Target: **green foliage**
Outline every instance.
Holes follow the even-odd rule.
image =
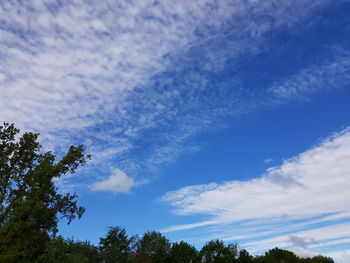
[[[170,242],[164,237],[161,233],[153,231],[154,232],[149,232],[145,233],[141,239],[137,243],[137,247],[133,262],[136,263],[165,263],[169,262],[169,258],[171,246]]]
[[[297,263],[299,259],[295,254],[287,250],[283,250],[278,248],[274,248],[265,253],[265,258],[267,261],[265,262],[269,262],[274,263],[274,262],[278,263],[283,262],[293,263]]]
[[[195,247],[194,247],[187,243],[183,241],[178,242],[180,243],[173,243],[170,253],[170,262],[175,263],[190,263],[188,262],[194,263],[198,263],[200,262],[198,254],[198,252]]]
[[[249,254],[249,252],[244,249],[243,249],[239,251],[238,262],[241,263],[252,263],[254,258],[254,257]]]
[[[333,259],[332,259],[328,257],[321,256],[317,256],[310,258],[300,258],[290,251],[277,248],[275,248],[266,252],[265,255],[256,257],[253,262],[256,263],[282,263],[280,262],[287,263],[334,263]]]
[[[42,255],[40,256],[39,261],[40,262],[61,263],[66,262],[69,252],[69,246],[67,241],[63,239],[64,238],[60,236],[55,238],[54,238],[47,243],[44,251]]]
[[[80,218],[84,212],[84,208],[77,205],[77,195],[68,193],[64,195],[58,193],[53,181],[65,174],[75,172],[79,165],[85,164],[87,156],[83,154],[83,146],[71,146],[66,154],[61,160],[57,161],[55,156],[51,152],[41,153],[41,147],[38,141],[38,134],[29,132],[18,137],[20,131],[12,124],[4,123],[0,128],[0,243],[0,262],[8,263],[15,262],[34,262],[42,253],[46,244],[50,239],[50,235],[57,232],[57,224],[60,219],[65,218],[70,222],[76,217]]]
[[[78,262],[85,263],[96,263],[101,262],[97,247],[93,246],[88,242],[81,242],[70,239],[66,240],[60,236],[55,238],[54,238],[49,242],[47,243],[43,254],[39,258],[38,262],[43,263],[80,263]]]
[[[213,256],[209,262],[207,258],[199,259],[197,250],[194,247],[183,241],[173,244],[169,254],[160,248],[165,246],[169,248],[169,243],[163,236],[156,232],[149,232],[144,235],[145,238],[139,239],[137,243],[139,247],[143,239],[142,245],[148,248],[147,253],[141,254],[134,251],[133,246],[136,236],[128,237],[124,228],[116,227],[109,227],[106,237],[102,238],[99,247],[94,246],[87,242],[74,241],[73,239],[65,239],[61,237],[52,238],[46,245],[44,253],[36,263],[102,263],[115,262],[119,263],[128,262],[161,263],[199,263],[212,262],[219,263],[223,262],[238,263],[272,263],[276,262],[281,263],[334,263],[333,259],[322,256],[318,256],[311,258],[299,258],[293,253],[289,251],[276,248],[267,251],[264,255],[253,257],[244,249],[239,251],[238,256],[232,256],[237,254],[236,245],[225,245],[222,241],[216,240],[209,242],[202,248],[201,252],[208,249],[210,244],[210,251],[224,251],[228,248],[231,252],[226,251],[229,257],[218,256],[225,252],[215,253],[217,257]]]
[[[264,256],[260,256],[256,258],[254,262],[259,263],[282,263],[280,262],[287,263],[294,263],[299,262],[299,258],[293,253],[289,251],[280,249],[279,248],[275,248],[266,252]]]
[[[101,261],[101,257],[99,254],[98,248],[90,243],[89,241],[83,241],[85,242],[69,240],[68,243],[69,241],[70,254],[68,260],[65,262],[74,263],[94,263],[103,262]]]
[[[136,238],[136,236],[128,237],[124,228],[116,227],[109,227],[106,237],[100,239],[99,249],[101,256],[105,263],[126,263],[131,262],[134,245]]]
[[[209,241],[201,250],[199,254],[202,261],[202,262],[209,263],[230,263],[237,262],[236,257],[238,253],[237,246],[234,244],[230,244],[226,246],[223,241],[217,239],[215,240]]]
[[[314,256],[316,257],[304,259],[300,262],[303,263],[334,263],[333,259],[329,257],[319,256]]]

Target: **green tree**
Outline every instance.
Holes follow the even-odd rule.
[[[59,263],[63,263],[68,262],[69,250],[69,245],[63,237],[59,236],[54,238],[53,238],[48,242],[46,244],[45,249],[42,255],[40,256],[38,261],[41,262]]]
[[[217,239],[215,240],[209,241],[201,250],[199,254],[202,261],[202,262],[209,263],[230,263],[237,262],[236,258],[238,253],[237,247],[238,246],[234,244],[230,244],[226,246],[223,241]]]
[[[85,209],[77,205],[77,193],[59,194],[53,181],[68,173],[74,173],[79,166],[85,163],[89,155],[84,155],[83,146],[71,146],[66,154],[58,161],[51,152],[41,153],[41,146],[38,141],[38,134],[27,132],[19,136],[19,129],[15,128],[13,124],[4,123],[0,128],[0,252],[0,262],[8,263],[15,262],[34,262],[42,253],[51,235],[57,232],[57,225],[59,220],[65,218],[69,223],[77,217],[81,217]]]
[[[170,254],[170,262],[173,263],[197,263],[201,261],[199,261],[198,252],[195,247],[183,241],[182,241],[178,243],[173,243]]]
[[[300,262],[300,260],[294,253],[287,250],[279,249],[280,248],[275,248],[266,252],[264,256],[261,256],[257,258],[256,262],[267,263],[296,263]]]
[[[47,243],[43,254],[39,258],[38,262],[43,263],[96,263],[101,262],[101,260],[98,253],[98,249],[87,241],[83,242],[79,241],[75,241],[72,239],[65,239],[60,236],[53,238]]]
[[[128,236],[124,228],[116,227],[109,227],[106,237],[100,238],[99,249],[101,256],[105,263],[126,263],[131,262],[131,258],[136,238],[135,236],[129,237]]]
[[[95,263],[102,262],[102,260],[99,254],[98,248],[90,243],[89,241],[74,241],[73,239],[69,239],[71,240],[68,240],[69,248],[69,256],[67,261],[65,262],[70,263]]]
[[[320,256],[316,256],[307,260],[310,260],[306,262],[311,263],[334,263],[334,260],[332,258],[319,255]]]
[[[161,233],[153,231],[154,232],[149,232],[145,233],[142,237],[137,243],[137,247],[136,251],[134,255],[134,260],[132,260],[136,263],[164,263],[169,262],[169,255],[171,247],[170,243]]]
[[[254,258],[250,255],[248,251],[244,249],[243,249],[239,251],[238,262],[241,263],[252,263]]]

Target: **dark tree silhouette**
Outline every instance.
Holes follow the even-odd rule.
[[[145,233],[142,237],[137,243],[137,249],[134,256],[134,263],[165,263],[169,262],[169,258],[171,246],[170,242],[164,237],[161,233],[153,231],[154,232],[149,232]]]
[[[237,262],[236,258],[238,253],[237,248],[238,247],[234,244],[225,245],[223,241],[217,239],[215,240],[209,241],[201,250],[199,254],[200,256],[201,261],[205,263],[230,263]]]
[[[116,227],[109,227],[106,237],[100,238],[99,249],[101,256],[105,263],[126,263],[131,262],[133,249],[136,238],[135,236],[129,237],[128,236],[124,228]]]
[[[198,252],[195,247],[194,247],[187,243],[183,241],[178,242],[180,243],[173,243],[170,254],[170,262],[175,263],[190,263],[188,262],[194,263],[198,263],[200,262],[198,254]]]
[[[76,217],[80,218],[84,212],[84,208],[77,205],[77,195],[68,193],[64,195],[58,193],[53,181],[68,173],[74,173],[79,166],[85,163],[88,156],[84,155],[83,146],[71,146],[66,154],[58,162],[52,152],[40,153],[41,147],[38,141],[38,134],[27,132],[19,137],[19,129],[15,128],[13,124],[4,123],[0,128],[0,252],[0,262],[34,262],[43,252],[45,245],[50,239],[50,235],[56,232],[58,221],[63,218],[67,219],[69,224]]]

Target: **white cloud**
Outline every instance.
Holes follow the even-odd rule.
[[[241,240],[242,245],[254,251],[270,248],[276,246],[310,248],[314,248],[338,244],[347,243],[350,236],[349,208],[348,204],[350,181],[350,130],[346,129],[341,132],[335,134],[324,140],[318,145],[285,162],[280,166],[269,168],[262,177],[246,181],[233,181],[185,187],[176,191],[168,192],[162,199],[173,207],[175,213],[182,215],[189,215],[204,214],[210,216],[212,221],[216,222],[216,229],[211,227],[211,232],[213,231],[226,240]],[[171,231],[181,230],[181,226],[171,226],[167,229]],[[230,231],[225,230],[231,227],[236,233],[229,238]],[[193,227],[202,227],[198,221]]]
[[[94,183],[90,188],[94,191],[108,191],[116,193],[125,193],[129,192],[132,187],[133,187],[135,183],[133,179],[125,174],[124,172],[117,168],[116,168],[111,175],[107,178],[101,181]]]
[[[329,257],[330,256],[335,259],[335,262],[338,263],[346,263],[350,262],[350,250],[344,250],[346,251],[336,252],[329,253]]]
[[[161,229],[160,232],[164,232],[162,233],[177,231],[191,229],[193,228],[206,226],[216,224],[220,222],[214,221],[205,221],[203,222],[195,223],[191,224],[177,225],[168,227],[164,229]]]
[[[309,239],[297,236],[298,235],[289,235],[289,240],[293,246],[299,247],[305,249],[307,249],[308,246],[313,244],[317,244],[317,242],[313,239]]]
[[[272,247],[283,247],[292,250],[301,248],[305,250],[305,245],[310,252],[315,253],[321,249],[327,248],[327,250],[342,251],[341,245],[349,244],[349,238],[350,234],[348,229],[350,228],[350,222],[344,223],[331,223],[327,225],[319,227],[314,227],[310,230],[301,228],[292,230],[286,222],[284,228],[279,230],[274,236],[270,237],[260,238],[250,240],[244,242],[244,246],[251,251],[255,252],[268,250]],[[291,239],[289,234],[284,234],[287,232],[293,232],[293,236],[298,236],[299,240],[299,245],[297,242],[291,243]],[[305,243],[301,245],[301,239],[307,242],[307,246]],[[308,226],[312,226],[312,223]],[[269,226],[273,228],[273,225]],[[339,249],[336,247],[339,246]]]
[[[273,97],[281,102],[286,100],[298,98],[308,98],[310,94],[314,93],[321,90],[325,90],[336,89],[350,83],[350,53],[346,50],[339,48],[333,48],[330,53],[333,53],[331,57],[321,62],[304,69],[293,76],[291,76],[286,80],[272,86],[269,90]]]
[[[308,1],[304,0],[284,1],[277,4],[275,0],[255,1],[186,1],[157,1],[149,0],[120,2],[117,6],[114,1],[54,1],[45,2],[39,1],[10,2],[0,1],[0,17],[2,26],[0,34],[0,119],[15,122],[18,127],[40,132],[45,145],[52,150],[66,149],[67,145],[74,143],[84,143],[97,160],[115,163],[129,174],[152,169],[170,161],[190,147],[185,147],[186,139],[204,130],[216,127],[216,121],[225,114],[240,114],[254,107],[254,102],[242,101],[238,85],[215,83],[215,87],[208,85],[207,73],[220,71],[228,60],[232,61],[244,54],[258,53],[265,33],[291,27],[303,21],[322,8],[335,2],[331,0]],[[137,146],[134,141],[143,139],[146,132],[154,128],[172,129],[158,135],[147,151],[146,157],[129,158],[128,153]],[[195,61],[203,74],[188,70]],[[179,72],[187,72],[179,82],[174,76]],[[190,55],[199,51],[199,60],[192,61]],[[175,67],[171,76],[157,78],[161,74],[170,71]]]
[[[346,130],[341,133],[331,137],[312,149],[305,152],[294,158],[285,161],[281,166],[269,168],[264,176],[247,181],[233,181],[220,184],[214,184],[185,187],[179,190],[167,193],[163,199],[168,201],[176,207],[178,213],[183,214],[208,213],[217,215],[222,219],[233,219],[237,220],[250,218],[254,216],[259,217],[281,216],[286,214],[295,217],[301,217],[324,213],[339,212],[345,210],[346,190],[349,185],[350,167],[349,163],[350,157],[350,132]],[[319,198],[311,198],[315,195]]]
[[[264,160],[264,163],[267,164],[274,162],[274,159],[270,158],[268,158]]]

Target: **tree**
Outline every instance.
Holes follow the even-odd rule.
[[[69,224],[73,219],[81,217],[85,209],[77,205],[77,193],[59,194],[53,180],[57,179],[68,173],[74,173],[80,165],[83,165],[90,156],[84,154],[83,146],[71,146],[66,154],[58,162],[52,152],[41,153],[41,146],[39,142],[37,133],[27,132],[20,136],[19,131],[13,124],[4,123],[0,128],[0,252],[0,262],[34,262],[42,253],[51,235],[56,233],[59,220],[65,218]]]
[[[131,257],[134,245],[134,241],[136,240],[136,236],[128,237],[124,228],[116,227],[109,227],[106,237],[100,239],[99,250],[103,259],[105,263],[126,263],[131,262]]]
[[[42,256],[41,254],[38,261],[41,262],[59,263],[63,263],[68,262],[69,250],[69,246],[65,239],[63,237],[59,236],[52,239],[48,242],[47,242],[44,250]]]
[[[280,248],[275,248],[266,252],[264,256],[262,256],[258,257],[256,261],[258,262],[267,263],[295,263],[300,262],[300,260],[294,253],[287,250],[279,249]]]
[[[72,239],[67,240],[69,247],[69,255],[68,260],[64,262],[67,263],[94,263],[103,262],[99,254],[98,248],[90,243],[89,241],[75,241]]]
[[[309,258],[308,261],[305,262],[312,263],[334,263],[334,260],[332,258],[319,255],[320,256],[316,256],[312,258]]]
[[[87,241],[83,242],[79,241],[75,241],[72,239],[65,239],[59,235],[58,237],[52,238],[46,245],[44,252],[40,257],[38,261],[40,263],[91,263],[95,263],[102,262],[99,256],[97,247],[91,244]]]
[[[202,261],[202,262],[209,263],[229,263],[236,262],[237,250],[237,245],[233,244],[230,244],[226,246],[223,241],[217,239],[215,240],[209,241],[201,250],[199,254]]]
[[[173,243],[170,254],[170,261],[173,263],[197,263],[201,261],[199,261],[198,252],[195,247],[194,247],[183,241],[179,242],[181,243]]]
[[[251,256],[247,250],[243,249],[239,251],[239,255],[238,260],[239,263],[252,263],[253,261],[253,256]]]
[[[136,252],[134,255],[134,263],[165,263],[169,261],[169,256],[171,245],[170,243],[161,233],[152,231],[154,232],[149,232],[145,233],[141,239],[137,243],[137,247]]]

